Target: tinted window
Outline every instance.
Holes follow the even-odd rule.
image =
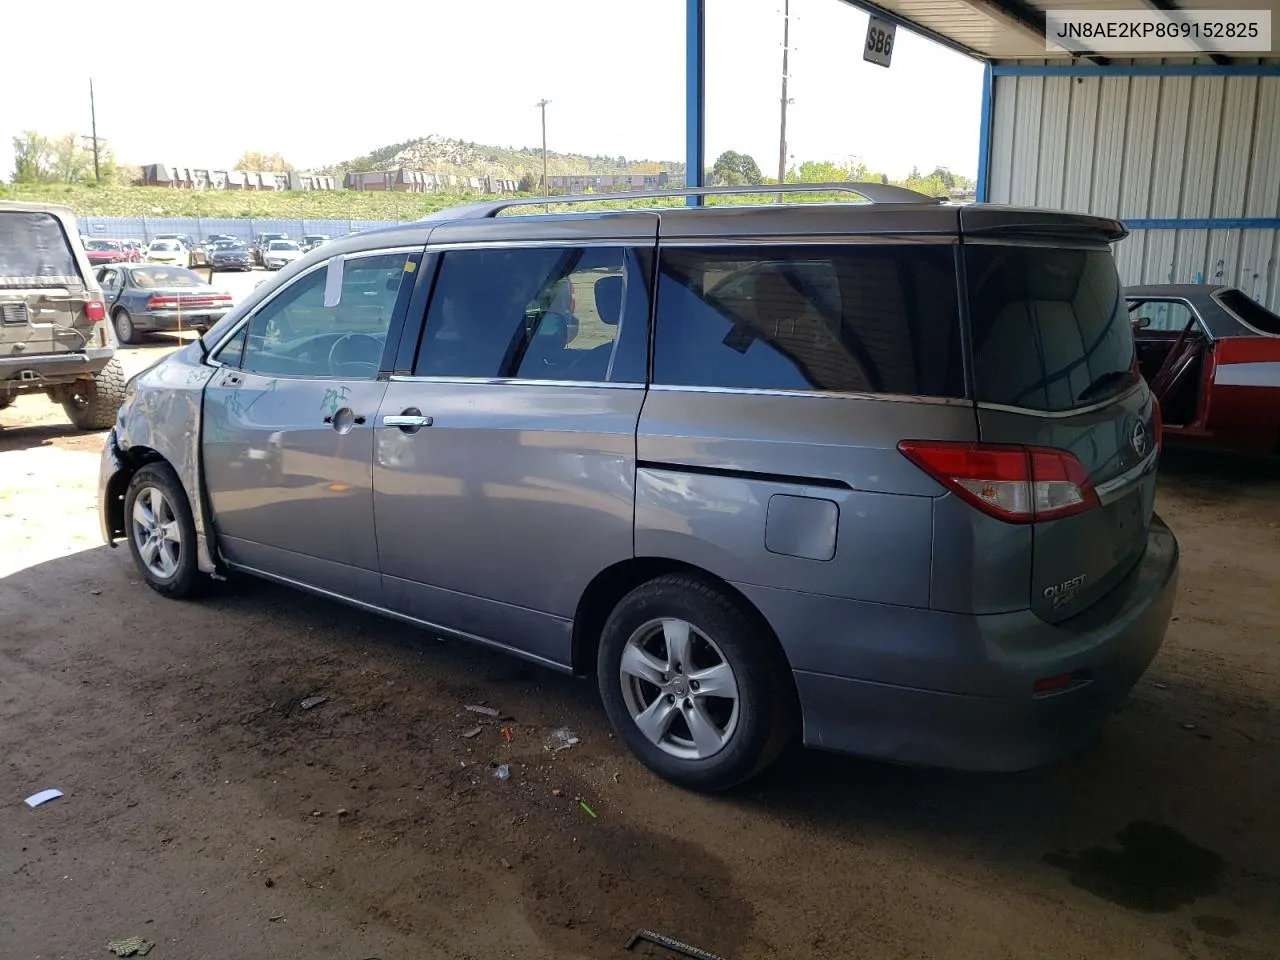
[[[1108,249],[1068,249],[971,244],[964,247],[973,342],[975,384],[979,400],[1045,411],[1063,411],[1101,401],[1126,390],[1135,382],[1133,336],[1112,255]]]
[[[661,254],[653,381],[673,385],[964,396],[953,248],[948,246],[844,245],[763,248],[669,249]]]
[[[435,285],[415,369],[416,375],[551,380],[637,382],[645,378],[648,303],[646,271],[637,252],[618,247],[461,250],[444,253]]]
[[[0,287],[53,286],[78,285],[82,283],[69,242],[57,218],[48,213],[5,211],[0,213]]]
[[[243,362],[244,370],[267,375],[335,377],[350,379],[371,379],[377,374],[401,284],[405,274],[406,253],[350,258],[344,261],[340,296],[337,305],[326,307],[324,294],[328,275],[326,267],[314,270],[293,283],[251,317]]]
[[[1220,292],[1217,296],[1220,303],[1246,324],[1263,333],[1280,335],[1280,317],[1265,308],[1238,289],[1228,289]]]

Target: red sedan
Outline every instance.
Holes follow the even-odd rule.
[[[129,252],[123,243],[117,240],[103,239],[91,239],[84,244],[87,257],[91,265],[98,266],[125,261],[129,260]]]
[[[1167,441],[1191,441],[1253,454],[1280,453],[1280,318],[1234,287],[1199,284],[1134,286],[1124,291],[1134,329],[1141,372],[1160,401]]]

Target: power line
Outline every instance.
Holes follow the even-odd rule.
[[[546,107],[552,102],[544,98],[535,104],[541,111],[542,145],[542,168],[543,180],[542,187],[545,195],[550,195],[550,189],[548,175],[548,160],[546,126]]]

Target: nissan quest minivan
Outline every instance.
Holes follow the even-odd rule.
[[[685,787],[722,789],[760,772],[790,741],[902,763],[1011,771],[1046,763],[1089,744],[1155,655],[1169,622],[1179,558],[1175,537],[1153,512],[1161,416],[1141,376],[1110,245],[1126,234],[1114,219],[980,205],[955,206],[882,184],[840,184],[871,202],[732,205],[507,215],[513,201],[478,204],[326,243],[262,286],[204,336],[133,379],[103,455],[100,500],[106,541],[125,540],[147,584],[168,597],[190,597],[210,574],[248,573],[595,679],[613,728],[648,768]]]

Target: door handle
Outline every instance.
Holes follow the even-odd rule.
[[[383,420],[383,425],[388,427],[409,428],[416,428],[433,425],[432,417],[420,415],[384,415]]]

